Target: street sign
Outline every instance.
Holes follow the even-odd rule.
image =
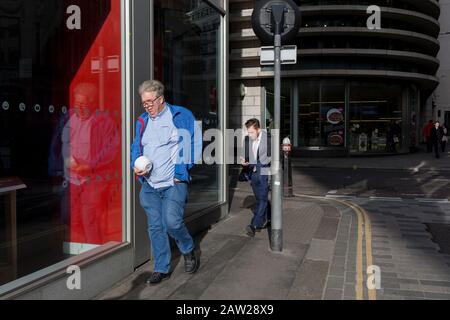
[[[254,9],[252,16],[252,26],[255,33],[263,45],[267,45],[274,44],[273,49],[265,50],[261,50],[261,61],[271,62],[274,66],[274,121],[272,142],[275,150],[279,150],[280,142],[279,132],[280,130],[281,108],[281,76],[282,54],[282,44],[292,41],[297,35],[301,25],[301,17],[299,6],[292,0],[257,0]],[[280,152],[273,152],[271,162],[271,171],[273,175],[271,183],[272,187],[271,207],[272,211],[271,229],[270,240],[271,250],[277,252],[282,252],[283,248],[283,230],[282,226],[283,216],[282,194],[283,192],[283,173],[280,164]],[[285,61],[296,62],[297,56],[297,50],[285,50]]]
[[[269,45],[273,44],[276,25],[276,21],[274,21],[273,13],[272,11],[275,6],[282,6],[284,10],[282,20],[281,39],[284,44],[292,40],[296,37],[301,25],[301,13],[297,4],[292,0],[260,0],[255,2],[255,4],[252,16],[252,26],[255,33],[263,45]]]
[[[288,45],[281,48],[281,64],[285,65],[290,64],[297,64],[297,46],[293,45]],[[266,47],[261,47],[260,60],[261,65],[274,65],[275,57],[275,50],[273,46],[264,46]]]

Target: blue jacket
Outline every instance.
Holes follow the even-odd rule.
[[[177,129],[183,129],[188,131],[190,135],[190,156],[188,161],[175,165],[175,179],[189,183],[191,182],[190,170],[202,159],[202,129],[196,122],[192,112],[185,108],[178,106],[174,106],[167,103],[165,104],[170,110],[173,116],[173,123]],[[142,138],[147,126],[149,119],[149,113],[144,113],[137,119],[136,126],[135,138],[131,148],[131,165],[134,169],[134,164],[137,159],[143,155],[143,151]],[[183,148],[180,148],[180,158],[184,159]],[[139,180],[141,184],[145,182],[144,178],[140,176]],[[180,134],[180,142],[183,146],[183,138]]]

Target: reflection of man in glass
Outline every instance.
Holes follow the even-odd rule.
[[[108,195],[112,181],[116,176],[113,162],[119,150],[120,139],[116,124],[108,115],[96,109],[98,101],[98,92],[95,85],[88,83],[81,83],[75,86],[73,93],[73,108],[70,112],[69,118],[63,129],[62,136],[62,151],[64,162],[64,177],[70,184],[70,242],[94,244],[98,245],[103,243],[102,225],[108,209]]]

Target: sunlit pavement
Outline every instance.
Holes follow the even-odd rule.
[[[284,249],[282,253],[275,253],[270,250],[268,231],[264,231],[251,238],[245,235],[244,229],[251,219],[251,208],[255,201],[248,183],[236,182],[237,168],[230,170],[230,215],[196,238],[201,256],[201,267],[196,275],[183,274],[183,259],[175,253],[173,263],[174,269],[171,279],[156,287],[145,286],[144,282],[151,272],[151,263],[144,265],[134,274],[101,295],[98,299],[201,299],[251,300],[270,299],[350,299],[450,299],[450,204],[448,198],[450,172],[446,172],[444,165],[439,169],[423,166],[418,170],[410,172],[408,165],[401,161],[385,162],[378,167],[366,168],[352,167],[353,158],[347,158],[348,163],[340,168],[302,165],[294,168],[294,191],[297,197],[284,200],[283,231]],[[428,158],[429,154],[417,154],[413,161],[420,161],[419,156]]]

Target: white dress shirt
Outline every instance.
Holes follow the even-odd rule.
[[[253,141],[253,143],[252,148],[255,161],[259,160],[258,159],[258,150],[260,145],[262,134],[260,133],[257,139]]]

